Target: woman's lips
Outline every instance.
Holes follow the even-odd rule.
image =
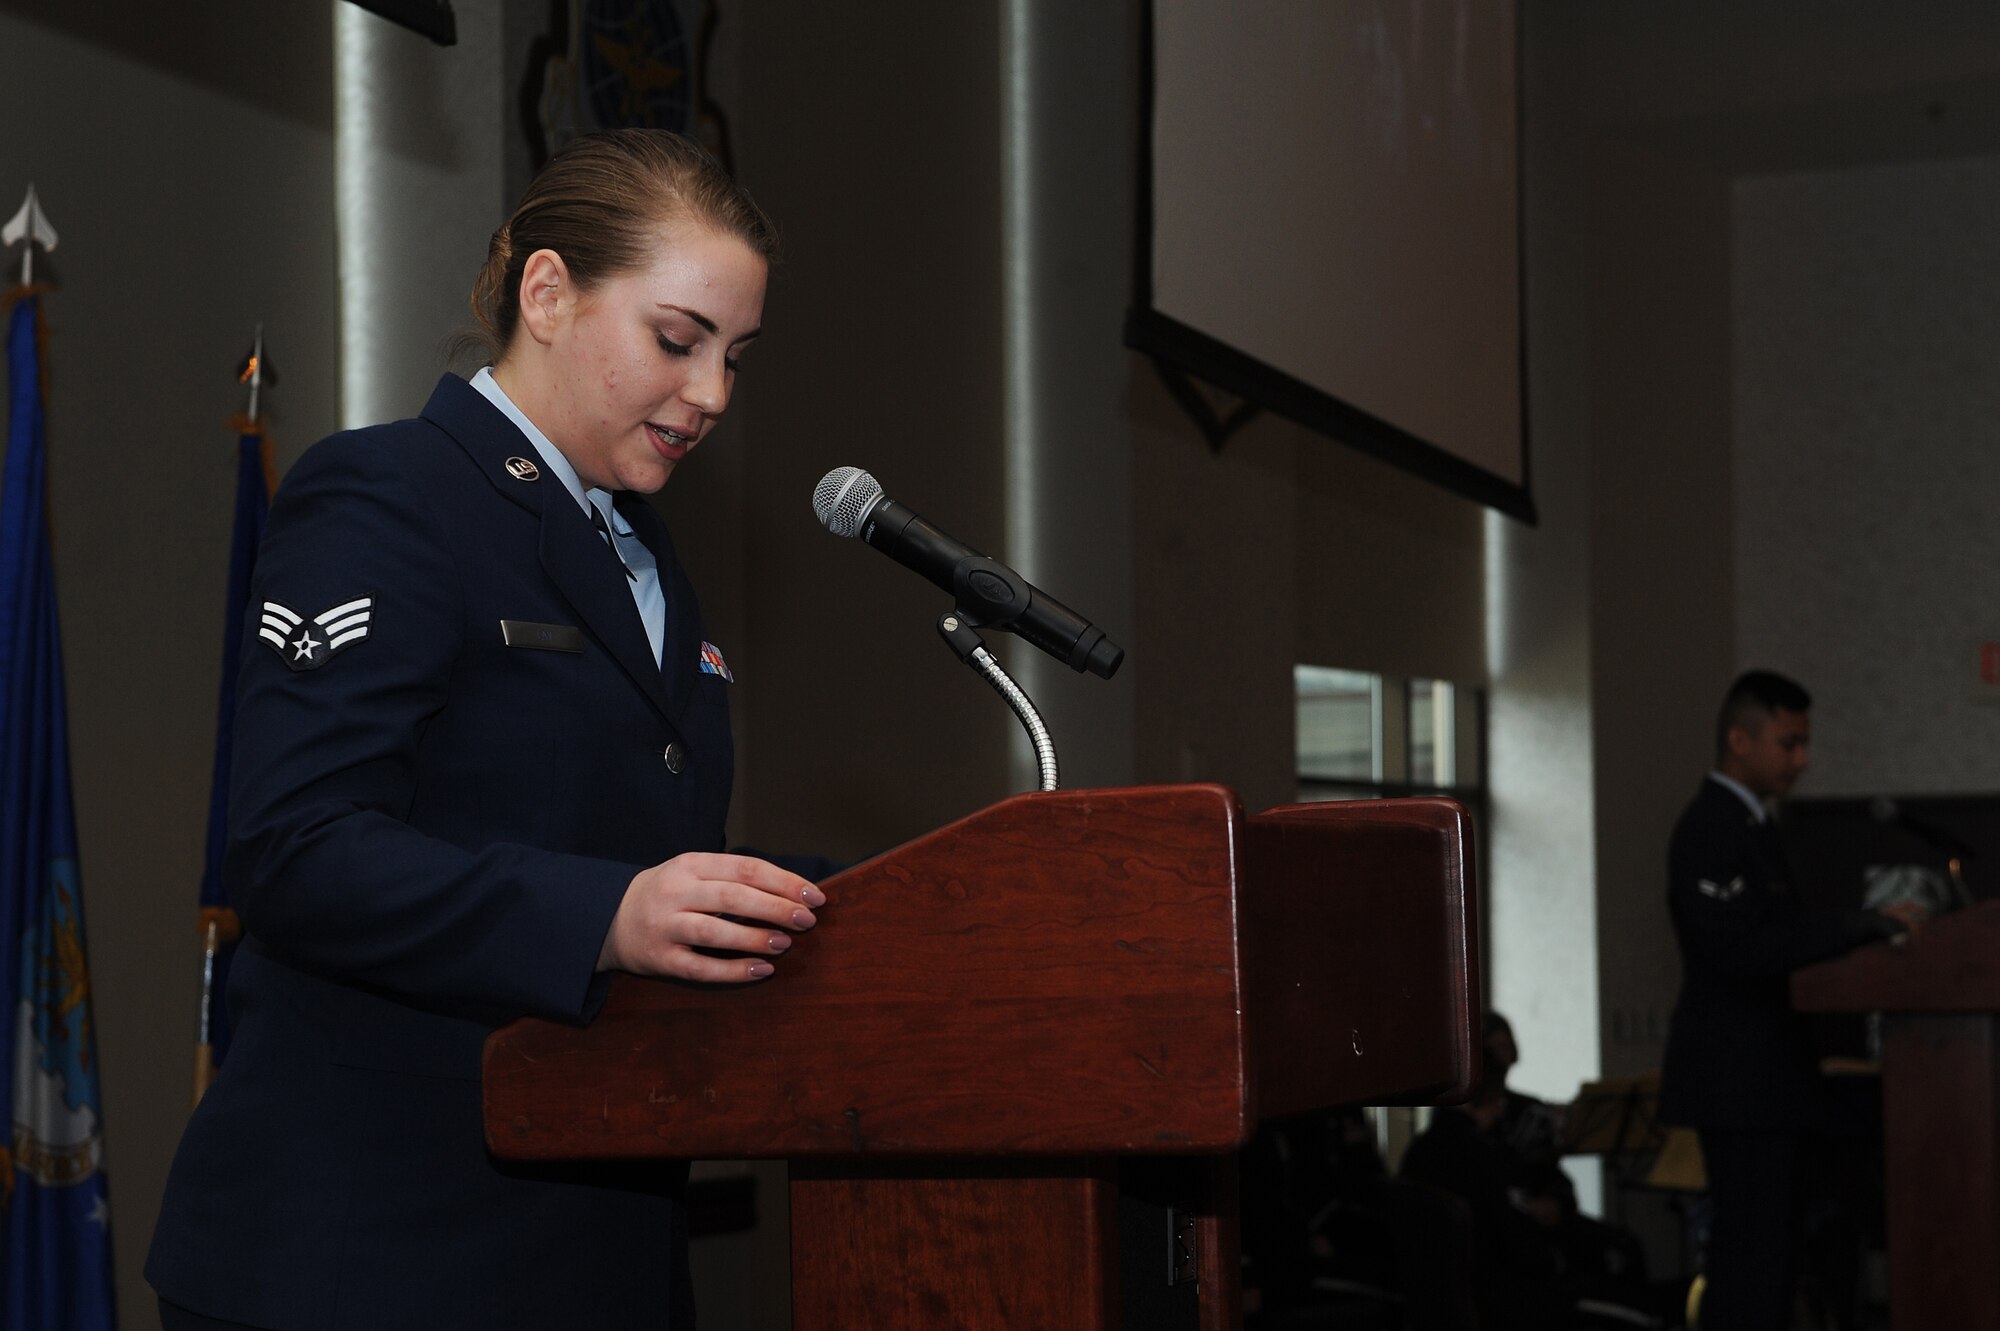
[[[647,422],[647,428],[653,440],[656,450],[669,461],[677,462],[682,459],[695,442],[692,436],[652,422]]]

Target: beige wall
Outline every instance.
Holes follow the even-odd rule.
[[[1623,1076],[1658,1067],[1679,968],[1664,907],[1665,847],[1673,822],[1713,758],[1709,719],[1734,671],[1729,605],[1732,586],[1728,191],[1726,177],[1653,153],[1640,144],[1604,136],[1593,156],[1590,397],[1591,519],[1591,695],[1602,1071]]]
[[[1745,177],[1733,189],[1734,323],[1741,386],[1733,398],[1738,472],[1735,541],[1741,566],[1734,606],[1740,657],[1795,672],[1815,694],[1814,765],[1799,793],[1865,795],[2000,790],[2000,708],[1975,696],[1974,641],[2000,637],[2000,564],[1990,543],[2000,491],[2000,453],[1992,442],[2000,412],[2000,330],[1993,313],[2000,282],[2000,157],[1988,155]]]
[[[733,123],[740,176],[782,227],[787,258],[766,305],[767,337],[752,351],[740,382],[741,517],[732,542],[743,568],[737,725],[747,773],[738,820],[758,843],[854,857],[873,852],[1008,794],[1008,714],[937,639],[934,620],[949,607],[943,594],[859,544],[834,538],[813,520],[809,498],[820,475],[838,464],[870,469],[890,493],[974,546],[998,553],[1005,535],[997,22],[983,6],[941,6],[911,1],[859,8],[792,3],[740,12],[745,58]],[[703,499],[692,485],[667,501],[677,515]]]

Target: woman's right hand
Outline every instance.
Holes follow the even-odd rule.
[[[1879,912],[1902,925],[1902,931],[1896,935],[1894,941],[1904,942],[1918,934],[1930,917],[1930,912],[1925,906],[1913,901],[1899,901],[1879,908]]]
[[[633,878],[616,912],[601,949],[596,968],[710,983],[743,983],[772,974],[772,958],[791,946],[791,934],[809,929],[817,922],[812,909],[825,904],[826,897],[806,879],[759,858],[721,853],[687,853],[642,871]],[[741,957],[714,956],[712,952],[748,953]]]

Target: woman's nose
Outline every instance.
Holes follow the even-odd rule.
[[[683,399],[709,416],[719,415],[726,408],[730,394],[730,377],[724,358],[719,355],[712,357],[702,356],[699,365],[684,384],[682,392]]]

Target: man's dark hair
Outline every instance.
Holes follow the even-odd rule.
[[[1716,752],[1718,763],[1728,755],[1728,733],[1734,728],[1753,729],[1778,711],[1806,712],[1811,707],[1811,696],[1799,683],[1785,676],[1766,670],[1750,670],[1738,676],[1726,694],[1719,712],[1716,733]]]

